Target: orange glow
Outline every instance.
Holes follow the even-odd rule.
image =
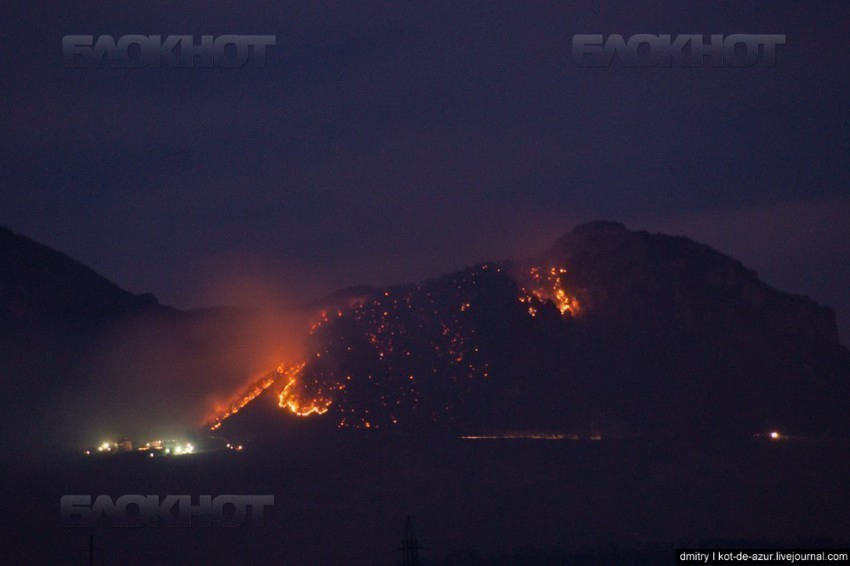
[[[275,375],[267,375],[257,381],[253,384],[235,401],[225,410],[221,411],[210,420],[210,430],[216,430],[221,427],[223,421],[235,414],[263,392],[266,389],[274,383],[275,379]]]
[[[297,393],[299,378],[301,373],[306,365],[306,361],[287,367],[283,366],[278,367],[278,372],[287,382],[283,389],[279,395],[279,406],[283,408],[288,408],[293,414],[303,417],[309,416],[315,414],[321,415],[326,413],[332,403],[332,400],[320,397],[310,398],[305,397],[302,393]]]
[[[330,399],[320,397],[308,398],[296,392],[298,388],[298,379],[307,362],[301,362],[288,366],[282,364],[277,368],[276,373],[265,376],[256,382],[225,410],[221,411],[210,420],[209,430],[214,431],[220,428],[225,420],[237,413],[244,407],[272,385],[280,378],[286,380],[286,384],[278,396],[280,407],[287,408],[295,415],[304,417],[316,414],[325,414],[332,403]]]
[[[570,296],[564,288],[562,276],[567,273],[567,269],[560,267],[552,267],[545,269],[535,266],[529,269],[528,275],[530,279],[528,285],[520,287],[521,295],[518,300],[522,303],[529,303],[528,310],[529,315],[533,317],[538,314],[538,308],[530,304],[535,300],[541,303],[551,302],[559,311],[562,316],[576,316],[580,311],[580,305],[578,299],[574,296]]]
[[[419,384],[431,374],[445,377],[459,386],[468,380],[490,377],[489,368],[476,341],[473,312],[479,308],[468,288],[482,272],[494,266],[483,266],[478,270],[458,276],[451,309],[443,313],[431,292],[423,293],[423,286],[372,295],[367,294],[348,302],[346,306],[316,311],[303,329],[307,337],[314,337],[315,347],[279,366],[260,390],[243,395],[227,410],[209,421],[212,430],[219,428],[224,420],[236,412],[273,384],[278,406],[301,418],[334,412],[338,427],[375,430],[400,424],[404,419],[397,411],[404,408],[417,408],[420,404]],[[365,340],[339,344],[347,352],[358,352],[358,356],[369,356],[386,371],[387,379],[405,379],[396,397],[394,391],[383,391],[374,399],[382,408],[382,414],[376,415],[353,406],[349,393],[358,382],[364,385],[382,381],[382,374],[367,372],[360,374],[334,372],[336,349],[327,340],[340,319],[350,320],[352,328],[358,328]],[[408,359],[433,354],[436,358],[425,377],[407,372]],[[425,335],[430,332],[433,319],[435,336],[426,342],[427,351],[419,351],[412,345],[410,335],[420,331]],[[522,289],[529,310],[537,313],[542,307],[541,298]],[[412,315],[417,328],[407,327]],[[541,287],[540,272],[533,288]],[[557,280],[561,271],[555,269],[552,276]],[[564,293],[561,299],[571,304]]]

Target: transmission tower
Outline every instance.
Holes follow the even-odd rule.
[[[422,547],[420,546],[414,530],[411,517],[407,515],[405,523],[402,544],[401,548],[399,549],[402,554],[402,566],[422,566],[419,557],[419,552]]]

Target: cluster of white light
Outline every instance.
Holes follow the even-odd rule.
[[[166,448],[163,452],[167,455],[177,455],[192,454],[194,451],[194,447],[191,443],[187,443],[184,445],[177,445],[173,448]]]
[[[181,455],[194,454],[196,449],[195,445],[190,442],[180,443],[174,442],[175,445],[166,447],[166,443],[161,440],[155,440],[146,443],[137,450],[141,452],[148,452],[149,456],[153,457],[158,453],[165,455],[172,455],[177,456]],[[103,441],[96,449],[90,449],[84,451],[84,455],[91,455],[94,450],[98,453],[110,453],[119,452],[122,445],[118,443]],[[168,443],[170,445],[173,441]]]

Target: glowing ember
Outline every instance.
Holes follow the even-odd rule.
[[[326,413],[333,401],[321,397],[309,398],[295,391],[299,388],[299,378],[301,373],[306,365],[305,361],[287,368],[283,366],[278,367],[278,373],[288,381],[279,395],[279,407],[288,408],[293,414],[304,417],[316,414],[320,415]]]
[[[309,347],[304,357],[281,366],[262,383],[262,389],[250,391],[210,422],[213,429],[274,383],[279,407],[301,417],[333,413],[338,428],[381,429],[405,424],[402,415],[412,415],[419,419],[450,421],[453,405],[428,406],[423,399],[422,389],[445,388],[452,393],[471,392],[476,386],[473,381],[492,377],[486,355],[476,333],[481,313],[482,297],[476,287],[486,280],[507,280],[509,275],[500,275],[502,266],[485,264],[428,285],[411,285],[365,294],[334,308],[317,311],[306,331]],[[524,270],[520,281],[521,297],[533,315],[549,307],[551,301],[564,317],[575,315],[578,302],[564,290],[561,277],[565,270],[547,267],[543,272],[539,267],[531,271]]]
[[[540,303],[552,302],[563,316],[576,316],[580,310],[580,304],[576,297],[568,295],[563,286],[563,275],[567,273],[567,269],[560,267],[550,267],[546,269],[536,266],[530,268],[528,273],[530,280],[527,286],[520,287],[521,296],[518,301],[528,305],[528,312],[533,317],[537,315]]]

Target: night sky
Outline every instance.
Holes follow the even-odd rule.
[[[846,45],[850,6],[845,2],[647,2],[635,3],[375,2],[222,2],[193,4],[92,2],[12,3],[2,7],[3,64],[0,68],[0,224],[69,254],[132,292],[154,292],[164,303],[183,308],[254,300],[232,291],[250,283],[283,300],[303,300],[350,284],[383,284],[421,279],[483,260],[519,257],[540,251],[578,223],[596,219],[618,220],[633,228],[687,235],[735,257],[780,289],[807,295],[837,310],[843,343],[850,341],[850,111],[850,56]],[[276,34],[265,68],[125,69],[63,67],[61,41],[65,34],[226,34]],[[787,34],[774,66],[681,68],[577,68],[571,57],[571,37],[578,33],[703,33]]]

